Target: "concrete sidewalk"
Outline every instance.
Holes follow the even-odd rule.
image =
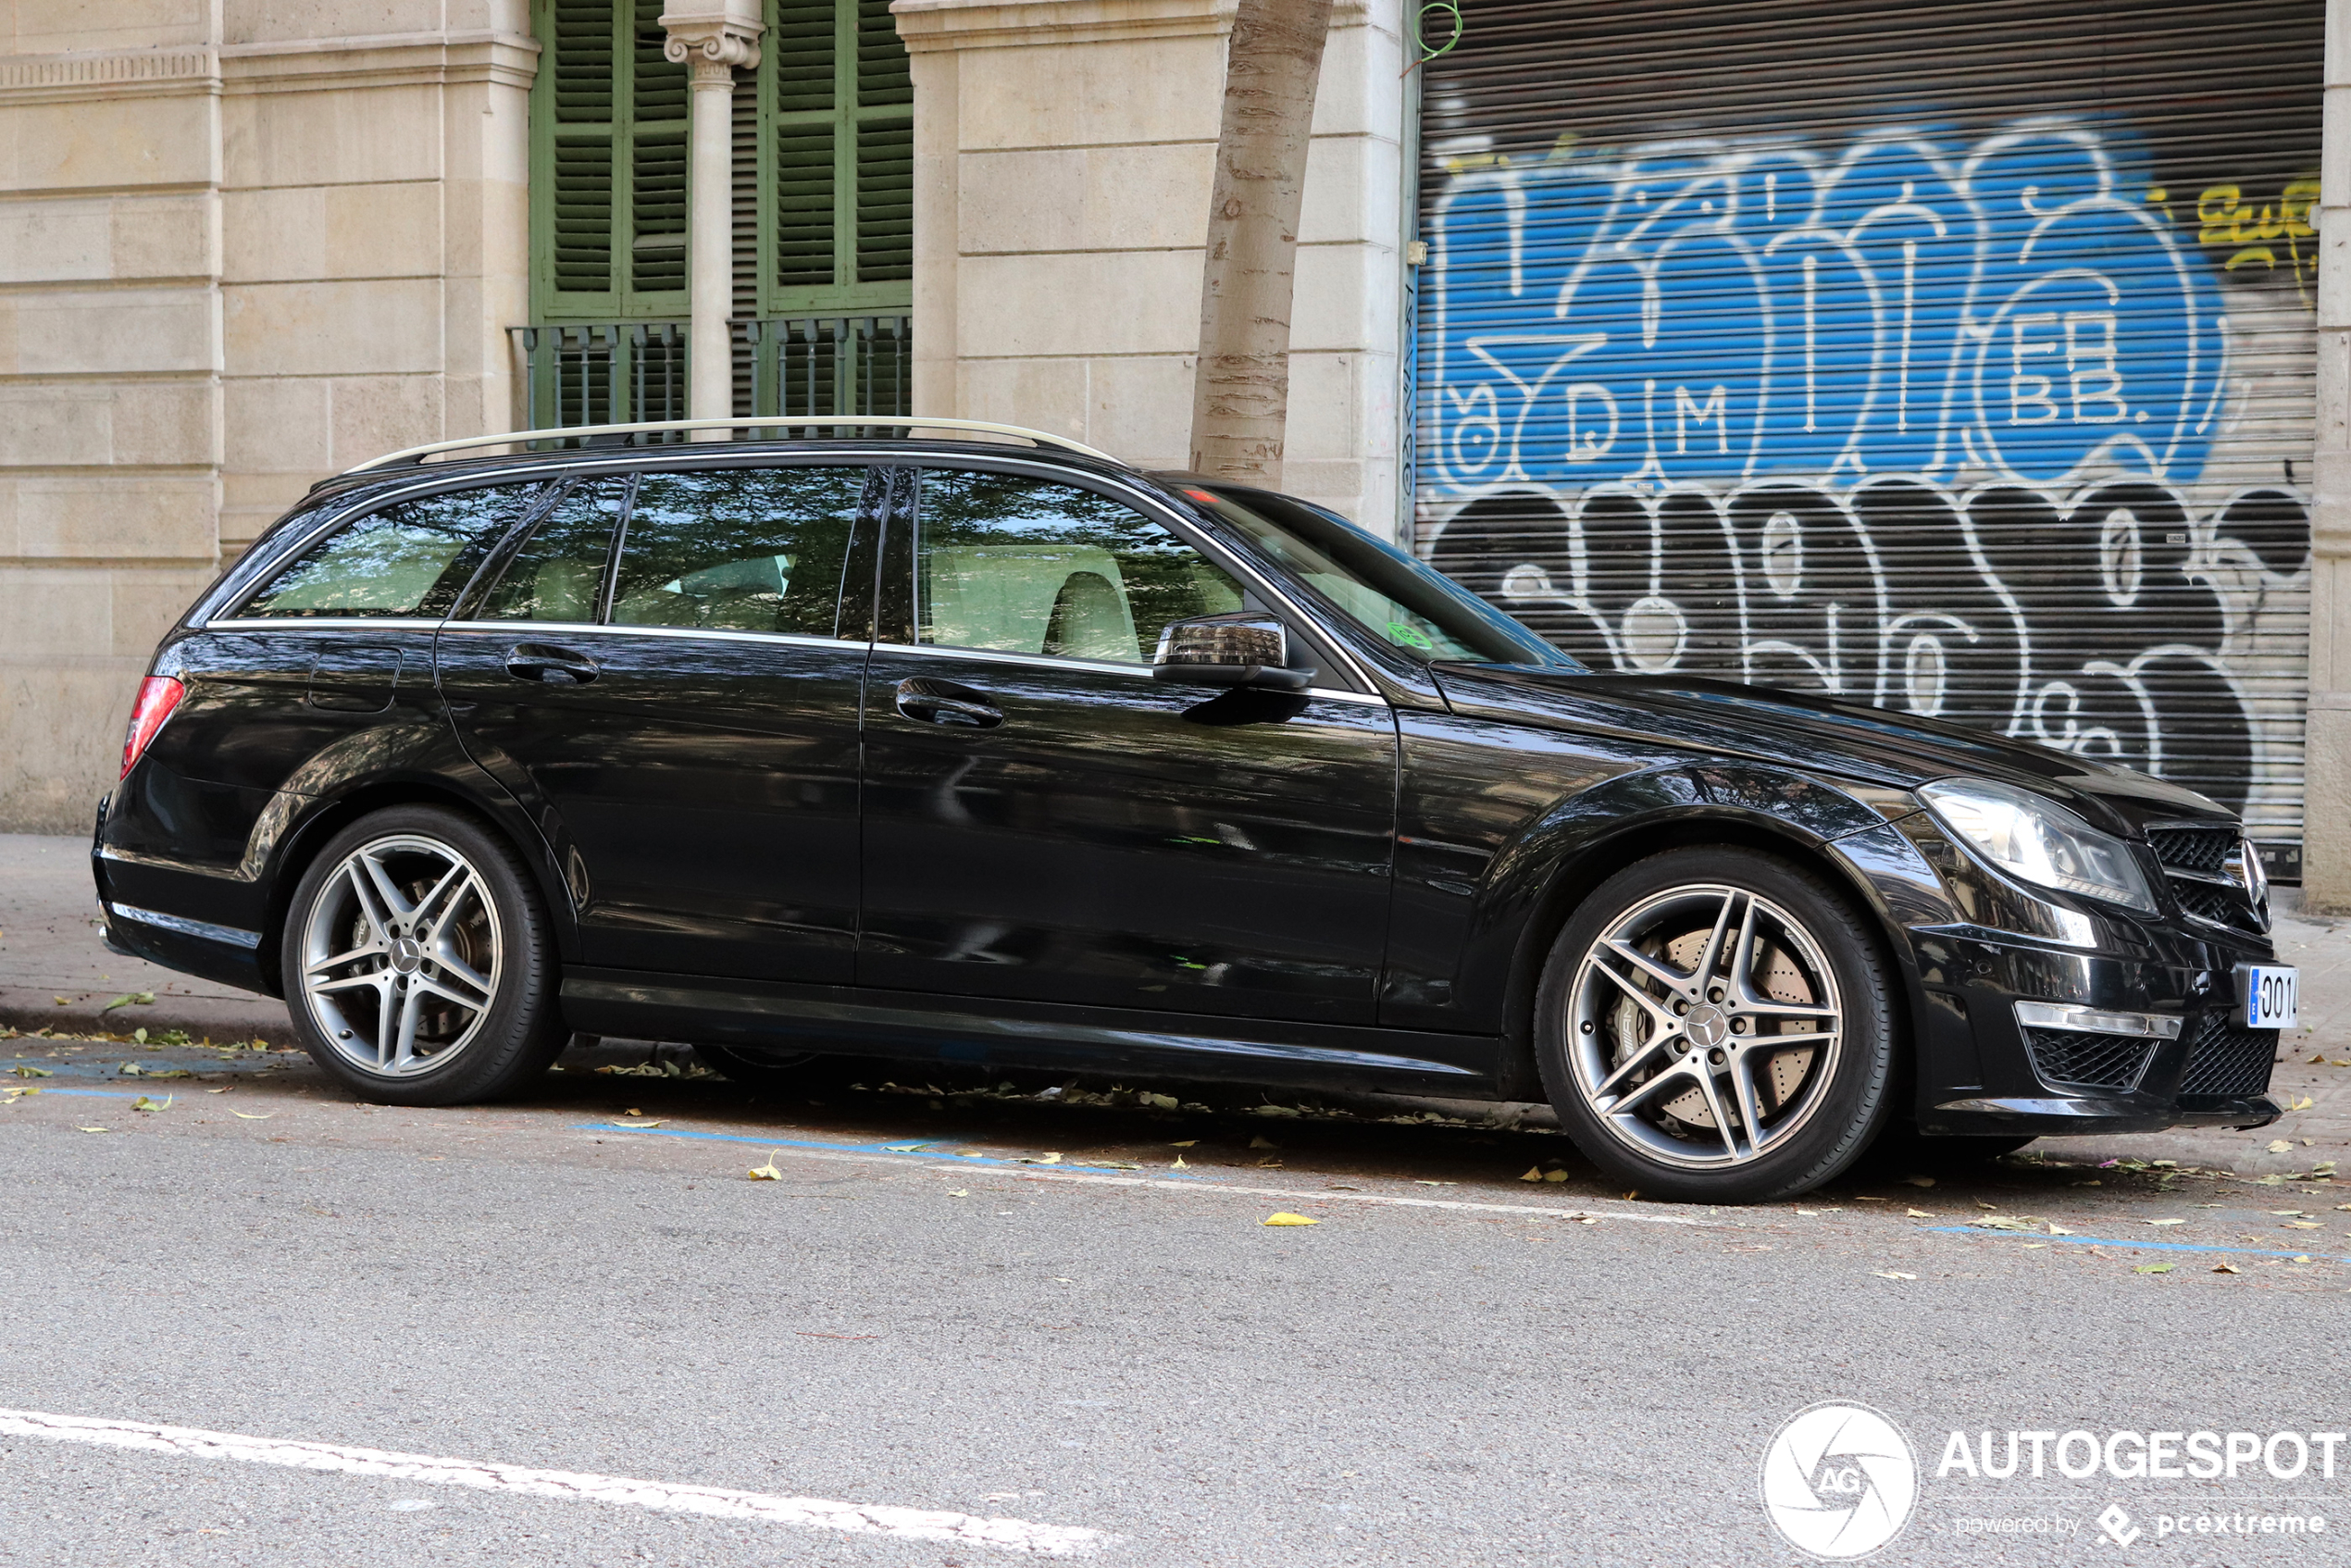
[[[0,1025],[27,1032],[127,1034],[143,1027],[154,1037],[176,1028],[195,1039],[295,1043],[282,1003],[115,954],[103,946],[85,839],[0,834]],[[2294,1107],[2278,1126],[2256,1132],[2187,1130],[2108,1139],[2048,1140],[2040,1147],[2059,1157],[2161,1159],[2257,1175],[2307,1171],[2315,1161],[2341,1159],[2351,1172],[2351,921],[2299,918],[2297,890],[2278,890],[2276,933],[2280,959],[2301,967],[2300,1030],[2283,1045],[2270,1092],[2282,1106]],[[113,998],[151,991],[155,1000],[106,1009]],[[1475,1114],[1469,1105],[1446,1102],[1452,1114]],[[2282,1152],[2268,1147],[2281,1139],[2291,1146]]]
[[[0,1024],[27,1033],[45,1027],[60,1033],[98,1031],[125,1034],[144,1027],[153,1036],[173,1029],[222,1041],[263,1039],[280,1046],[295,1043],[283,1005],[278,1002],[111,952],[104,946],[86,838],[0,834]],[[106,1008],[116,997],[152,991],[154,1002]]]

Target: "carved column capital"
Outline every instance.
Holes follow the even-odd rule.
[[[753,67],[760,57],[757,37],[765,30],[757,0],[673,0],[659,19],[667,35],[664,49],[665,57],[675,64],[691,61],[698,74]]]

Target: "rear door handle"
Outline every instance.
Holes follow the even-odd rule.
[[[523,643],[509,649],[504,666],[509,674],[518,678],[558,684],[584,684],[594,680],[601,671],[593,659],[570,650],[552,645]]]
[[[992,728],[1003,723],[1003,714],[989,701],[986,694],[951,682],[921,678],[910,678],[899,682],[895,689],[895,707],[900,714],[913,720],[946,727]]]

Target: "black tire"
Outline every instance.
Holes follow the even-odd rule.
[[[705,1066],[746,1089],[778,1093],[795,1092],[808,1088],[813,1069],[827,1059],[817,1052],[760,1052],[728,1046],[696,1043],[691,1048],[697,1059]]]
[[[363,1100],[424,1107],[487,1101],[511,1095],[542,1075],[570,1038],[558,1005],[559,963],[544,907],[526,867],[504,839],[466,815],[434,805],[404,805],[373,813],[339,832],[316,856],[295,888],[280,940],[280,972],[296,1036],[320,1068]],[[387,887],[416,902],[406,915],[388,902],[366,906],[355,857],[368,850]],[[470,871],[442,893],[450,913],[436,926],[436,905],[425,902],[441,866]],[[387,931],[404,930],[406,948],[394,939],[379,956],[363,951]],[[477,978],[487,1002],[467,1006]],[[411,1014],[416,1021],[404,1041],[398,1025]],[[315,994],[307,977],[315,971],[323,988]]]
[[[1894,971],[1873,925],[1835,887],[1804,867],[1742,847],[1694,847],[1661,852],[1618,872],[1585,899],[1558,935],[1545,965],[1536,1002],[1535,1045],[1545,1089],[1564,1130],[1613,1183],[1652,1198],[1729,1204],[1761,1202],[1798,1195],[1834,1177],[1860,1156],[1893,1114],[1897,1044],[1904,1023]],[[1742,1077],[1763,1136],[1758,1150],[1737,1088]],[[1731,967],[1742,945],[1732,927],[1747,932],[1747,963],[1735,984]],[[1606,936],[1620,942],[1603,965],[1593,949]],[[1645,987],[1648,1002],[1626,994]]]

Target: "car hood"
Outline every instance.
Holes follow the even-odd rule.
[[[1711,755],[1727,755],[1874,786],[1911,789],[1938,778],[1963,776],[1998,779],[2053,798],[2106,830],[2133,833],[2148,821],[2235,821],[2234,815],[2201,794],[2147,775],[1944,721],[1802,693],[1692,677],[1598,674],[1537,666],[1437,664],[1430,668],[1449,705],[1462,714],[1551,729],[1599,729],[1651,739]]]

